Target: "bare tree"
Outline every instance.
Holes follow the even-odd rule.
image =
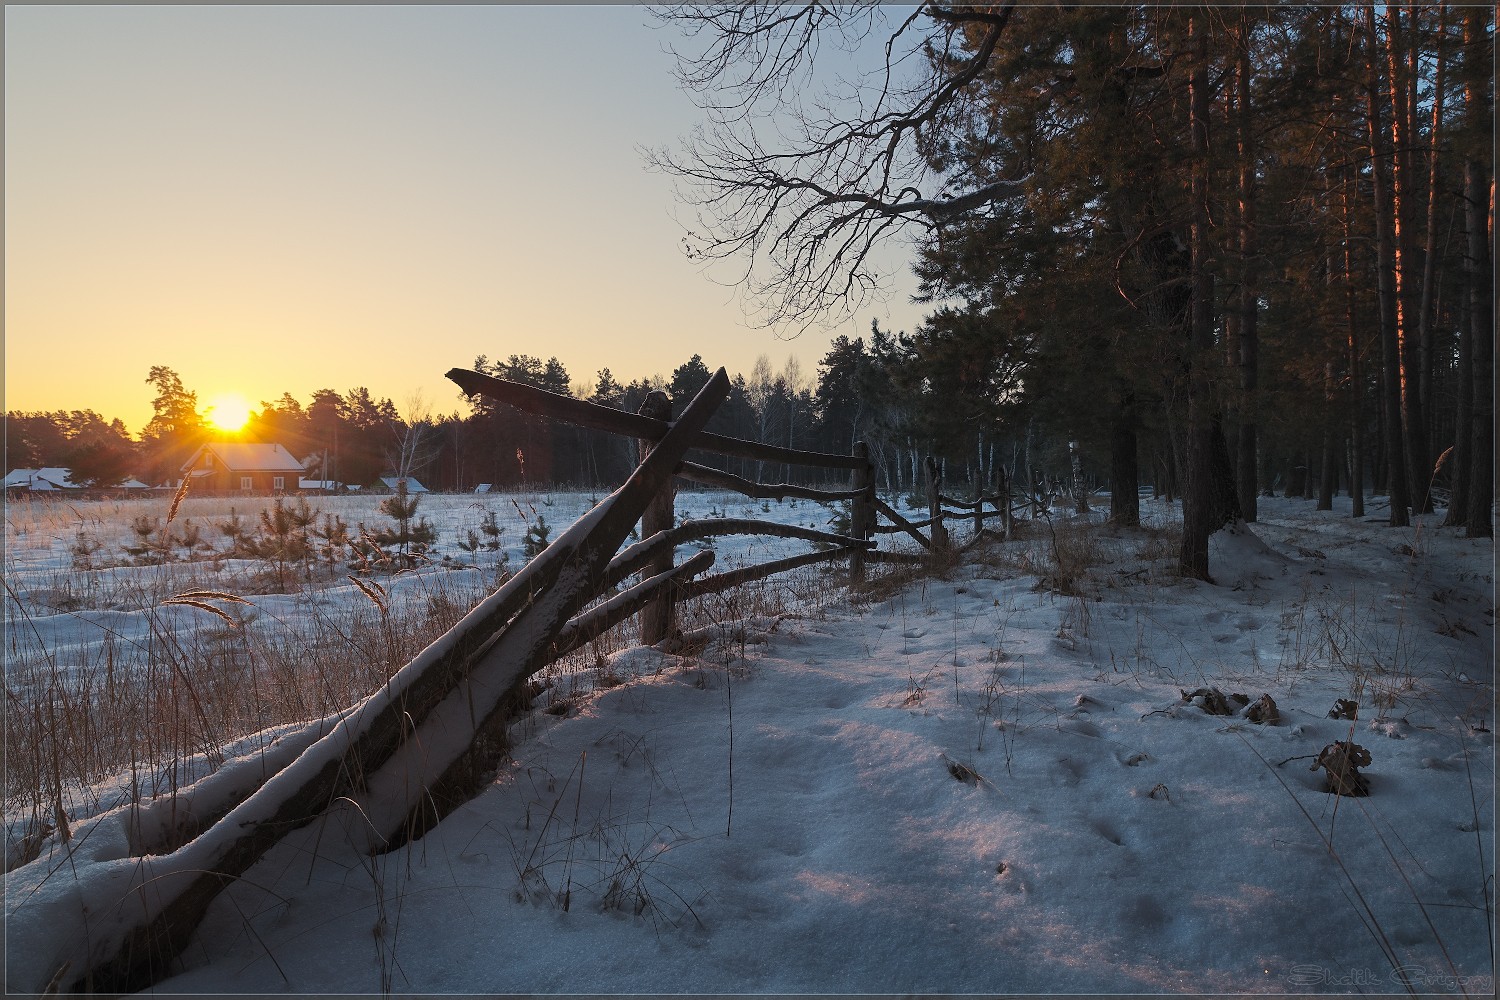
[[[707,117],[681,151],[656,150],[647,155],[652,164],[680,179],[679,197],[698,214],[684,241],[690,257],[708,262],[735,258],[744,269],[737,280],[767,323],[805,326],[831,315],[850,314],[881,288],[884,278],[873,253],[882,242],[914,226],[928,232],[1026,192],[1027,177],[979,177],[960,164],[946,172],[933,171],[924,154],[931,139],[976,99],[970,86],[985,70],[1014,12],[1015,1],[992,6],[921,5],[898,22],[887,20],[888,9],[870,1],[849,5],[705,4],[668,7],[657,16],[703,46],[698,52],[676,51],[679,80]],[[801,88],[813,81],[813,61],[825,42],[850,50],[884,32],[883,58],[879,67],[800,97]]]
[[[433,420],[431,407],[419,389],[406,397],[404,411],[399,419],[388,421],[395,443],[385,454],[386,460],[396,477],[400,479],[411,478],[436,459],[439,451],[439,435],[437,422]]]

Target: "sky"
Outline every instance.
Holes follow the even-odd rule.
[[[288,392],[305,404],[317,389],[366,387],[405,410],[418,399],[439,414],[467,409],[443,373],[478,357],[557,356],[577,383],[590,383],[604,366],[622,381],[669,373],[696,353],[710,366],[748,374],[762,352],[779,368],[793,354],[810,376],[834,335],[866,335],[871,322],[908,331],[920,321],[902,251],[892,249],[893,293],[841,325],[795,333],[762,328],[722,272],[705,272],[684,257],[672,180],[647,168],[640,149],[675,144],[702,119],[672,76],[671,35],[637,6],[50,7],[9,5],[5,10],[5,409],[91,409],[138,432],[151,415],[150,367],[172,367],[203,404],[237,393],[253,405]]]

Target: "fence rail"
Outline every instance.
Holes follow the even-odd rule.
[[[156,804],[138,803],[117,812],[135,857],[152,857],[112,890],[138,897],[143,904],[130,921],[61,930],[55,984],[74,992],[136,992],[155,983],[183,949],[213,898],[275,845],[321,818],[330,821],[365,852],[383,852],[419,836],[481,787],[504,749],[505,723],[526,700],[531,676],[634,614],[640,616],[643,643],[653,645],[673,636],[676,604],[807,565],[847,558],[851,581],[862,581],[867,563],[919,563],[950,550],[943,504],[967,507],[978,538],[985,519],[1000,516],[1010,527],[1009,491],[963,503],[942,495],[937,465],[929,460],[929,519],[914,525],[877,497],[868,447],[858,442],[850,455],[800,451],[709,433],[703,428],[729,392],[729,376],[720,368],[675,421],[664,393],[655,393],[633,414],[456,368],[447,376],[462,388],[536,415],[638,439],[642,461],[619,489],[562,532],[547,548],[364,701],[297,733],[271,776],[259,787],[208,779],[191,794],[191,822],[146,823]],[[728,489],[756,499],[795,497],[851,505],[847,534],[743,519],[718,518],[675,523],[673,482],[677,479]],[[674,564],[675,549],[683,543],[742,533],[800,539],[826,548],[706,576],[716,557],[707,549]],[[849,473],[847,490],[758,483],[683,460],[690,450]],[[872,535],[902,530],[923,545],[924,553],[879,551]],[[625,545],[634,525],[641,524],[641,540]],[[622,592],[611,592],[634,575],[641,578]]]

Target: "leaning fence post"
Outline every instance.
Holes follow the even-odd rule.
[[[927,489],[931,522],[931,532],[932,550],[934,554],[946,553],[949,541],[947,530],[943,523],[943,513],[940,495],[942,479],[938,462],[933,456],[927,456],[926,461],[929,482]]]
[[[1013,529],[1011,502],[1010,478],[1005,467],[1001,466],[999,470],[999,481],[998,490],[1001,518],[1001,528],[1003,536],[1006,540],[1011,540]]]
[[[640,616],[641,641],[643,645],[655,645],[671,635],[675,628],[675,607],[670,586],[655,600],[642,609]],[[669,477],[660,494],[649,503],[641,518],[641,538],[646,538],[657,532],[675,527],[674,499],[675,493],[675,479]],[[638,410],[640,415],[666,421],[672,419],[672,405],[666,393],[655,389],[646,398]],[[643,579],[671,569],[673,565],[673,549],[668,547],[663,554],[643,568]],[[642,462],[654,446],[654,441],[643,438],[637,444]]]
[[[869,449],[867,443],[862,441],[854,443],[853,456],[863,463],[852,472],[851,489],[861,493],[852,501],[850,534],[862,541],[872,536],[876,518],[874,476],[869,460]],[[852,584],[861,584],[865,578],[866,553],[863,547],[856,547],[851,554],[850,579]]]

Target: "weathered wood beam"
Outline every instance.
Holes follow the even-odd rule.
[[[681,564],[649,578],[622,592],[573,619],[558,634],[551,647],[550,656],[555,660],[577,649],[630,617],[658,597],[662,591],[681,586],[682,580],[702,572],[712,566],[715,560],[715,553],[705,550],[697,553]]]
[[[685,600],[722,591],[749,582],[804,566],[844,557],[855,550],[851,547],[811,552],[718,574],[684,584],[680,591],[681,599]]]
[[[822,490],[788,484],[763,484],[701,465],[685,461],[680,465],[676,474],[680,478],[706,485],[732,490],[754,499],[783,500],[788,496],[822,502],[834,502],[858,499],[863,493],[859,490]]]
[[[875,547],[873,541],[861,541],[849,536],[791,525],[737,518],[711,518],[689,521],[647,537],[622,550],[608,566],[605,578],[606,587],[616,585],[651,562],[661,551],[702,539],[740,535],[761,535],[796,539],[845,546]]]
[[[867,442],[857,441],[853,448],[853,455],[861,464],[852,471],[850,486],[856,497],[851,503],[850,532],[859,541],[869,540],[878,518],[875,502],[876,497],[874,474]],[[865,576],[864,549],[860,548],[852,552],[849,572],[850,582],[856,585],[863,583]]]
[[[876,550],[867,554],[867,560],[874,563],[912,565],[927,565],[930,559],[928,555],[918,553],[900,552],[892,552]]]
[[[556,547],[564,568],[554,584],[521,612],[470,673],[402,746],[363,795],[355,795],[363,823],[372,831],[371,849],[383,838],[388,839],[430,801],[453,800],[453,789],[465,790],[475,775],[493,767],[488,748],[469,743],[448,755],[433,748],[454,745],[453,734],[490,731],[522,696],[529,677],[551,661],[551,640],[574,616],[601,593],[608,565],[650,502],[660,495],[682,455],[729,391],[728,375],[720,368],[617,492],[569,527],[543,554],[549,556]]]
[[[930,550],[931,542],[917,530],[917,526],[913,524],[882,500],[876,497],[875,504],[878,512],[892,522],[895,530],[905,531],[925,548]],[[886,527],[877,524],[872,530],[878,533],[883,533],[887,531]]]

